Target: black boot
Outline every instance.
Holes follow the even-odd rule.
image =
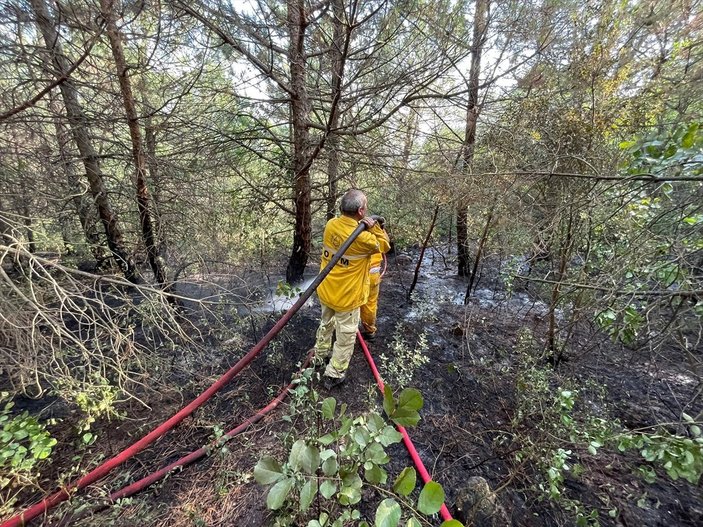
[[[346,380],[345,376],[337,378],[327,376],[323,376],[322,386],[328,391],[333,389],[344,384]]]

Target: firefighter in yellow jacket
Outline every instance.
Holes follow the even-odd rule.
[[[325,267],[345,240],[351,235],[361,221],[367,225],[367,230],[363,230],[317,289],[322,311],[320,325],[317,331],[315,347],[317,356],[326,357],[332,352],[324,374],[324,384],[328,389],[345,381],[346,371],[353,353],[356,333],[360,318],[360,307],[368,301],[370,282],[370,264],[372,255],[388,252],[390,245],[388,235],[372,218],[366,216],[367,210],[367,198],[363,192],[354,189],[346,192],[340,202],[341,216],[328,221],[324,231],[321,270]],[[332,350],[332,334],[336,333],[336,340]]]

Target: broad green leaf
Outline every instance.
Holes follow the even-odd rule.
[[[303,451],[307,446],[305,439],[297,439],[292,446],[289,455],[288,462],[291,467],[295,470],[300,470],[302,466]]]
[[[407,521],[406,526],[407,527],[422,527],[420,522],[414,517],[412,517]]]
[[[382,417],[375,413],[373,413],[368,416],[367,428],[373,433],[377,433],[384,428],[385,422]]]
[[[320,458],[319,451],[316,446],[311,445],[307,445],[307,447],[303,450],[302,465],[303,470],[307,473],[313,475],[315,474],[320,464]]]
[[[464,527],[462,523],[457,520],[454,519],[443,522],[440,526],[441,527]]]
[[[332,397],[327,397],[322,403],[322,414],[325,419],[330,420],[334,417],[334,413],[336,406],[336,399]]]
[[[338,435],[339,436],[343,436],[345,435],[350,431],[353,424],[353,420],[352,419],[347,417],[343,417],[342,420],[342,424],[339,430]]]
[[[342,485],[338,493],[338,500],[343,505],[352,505],[359,502],[361,499],[361,488],[363,483],[354,466],[340,470],[340,474],[342,481]]]
[[[373,443],[364,451],[364,461],[371,461],[377,464],[386,464],[391,460],[380,443]]]
[[[631,148],[637,144],[636,141],[624,141],[619,143],[619,148],[622,150],[627,150]]]
[[[370,439],[370,435],[368,431],[362,427],[359,427],[354,430],[353,437],[354,441],[363,449],[368,444]]]
[[[379,505],[376,511],[374,526],[377,527],[398,527],[402,512],[400,505],[393,499],[389,498],[382,501]]]
[[[391,389],[388,385],[384,385],[384,395],[383,406],[384,410],[389,417],[391,416],[395,409],[395,403]]]
[[[383,446],[388,446],[397,443],[401,441],[403,437],[401,433],[397,431],[394,427],[388,425],[383,428],[381,433],[379,434],[378,439]]]
[[[319,466],[320,460],[319,450],[315,446],[307,444],[305,440],[299,438],[293,445],[289,457],[289,463],[294,470],[301,470],[309,474],[314,474]]]
[[[684,148],[691,148],[695,143],[696,134],[697,128],[697,124],[693,124],[689,129],[682,139],[681,144]]]
[[[420,410],[422,407],[424,402],[422,396],[418,390],[411,388],[407,388],[402,390],[399,396],[398,401],[398,407],[405,409]]]
[[[338,469],[338,463],[336,457],[328,457],[322,464],[322,469],[323,473],[327,476],[331,476],[337,473]]]
[[[416,483],[416,470],[412,467],[406,467],[397,477],[393,485],[393,490],[403,496],[407,496],[414,490]]]
[[[325,480],[320,484],[319,489],[320,493],[324,498],[328,499],[332,497],[336,493],[337,489],[336,483],[330,480]]]
[[[305,483],[301,489],[300,494],[300,510],[303,512],[307,511],[318,490],[318,485],[316,479],[312,478]]]
[[[685,452],[684,450],[684,460],[683,465],[688,465],[688,464],[692,465],[694,462],[694,457],[692,453],[690,451],[686,450]]]
[[[343,505],[353,505],[357,503],[361,500],[361,494],[360,487],[352,486],[343,486],[340,490],[338,495],[339,503]]]
[[[259,460],[254,470],[254,476],[257,483],[264,485],[270,484],[280,480],[283,476],[281,465],[272,457],[266,456]]]
[[[339,471],[342,479],[342,485],[355,488],[362,488],[363,483],[359,475],[354,471],[343,471],[345,472]]]
[[[441,485],[433,481],[429,481],[424,486],[420,494],[418,501],[418,510],[424,514],[434,514],[438,512],[444,502],[445,494]]]
[[[664,159],[668,159],[675,155],[677,153],[678,149],[677,145],[676,145],[672,143],[668,146],[664,152],[664,156],[663,154]]]
[[[320,515],[319,519],[315,519],[311,520],[310,521],[307,526],[308,527],[324,527],[327,525],[327,521],[329,517],[328,513],[324,512],[321,512]]]
[[[331,449],[326,449],[321,452],[320,453],[320,458],[323,462],[324,461],[332,457],[336,458],[336,454],[337,455],[335,451]]]
[[[319,443],[326,446],[334,442],[335,438],[332,434],[326,434],[322,436],[318,439]]]
[[[387,474],[385,470],[376,464],[368,461],[371,467],[365,470],[365,477],[368,482],[374,484],[385,484],[387,480]]]
[[[277,482],[270,490],[267,497],[267,507],[272,510],[278,510],[284,503],[294,484],[295,480],[292,478],[286,478]]]
[[[420,418],[418,411],[398,408],[396,410],[390,417],[393,422],[401,426],[406,427],[415,426],[419,422]]]

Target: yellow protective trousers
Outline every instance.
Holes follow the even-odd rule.
[[[381,279],[380,276],[380,267],[372,267],[370,274],[370,289],[367,303],[361,306],[360,311],[360,316],[363,332],[372,335],[376,333],[377,329],[376,322]]]
[[[346,312],[338,312],[321,302],[321,321],[317,331],[315,347],[317,355],[324,358],[328,356],[332,347],[332,333],[337,334],[331,357],[324,373],[327,377],[338,378],[344,377],[353,354],[360,315],[360,311],[358,307]]]

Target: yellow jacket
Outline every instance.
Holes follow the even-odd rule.
[[[341,312],[350,311],[366,303],[368,298],[370,281],[369,274],[371,255],[387,252],[391,248],[387,233],[376,224],[370,229],[362,231],[317,289],[318,296],[321,302],[333,309]],[[321,265],[321,270],[325,267],[342,244],[358,226],[358,221],[351,217],[343,215],[328,221],[324,232]]]

